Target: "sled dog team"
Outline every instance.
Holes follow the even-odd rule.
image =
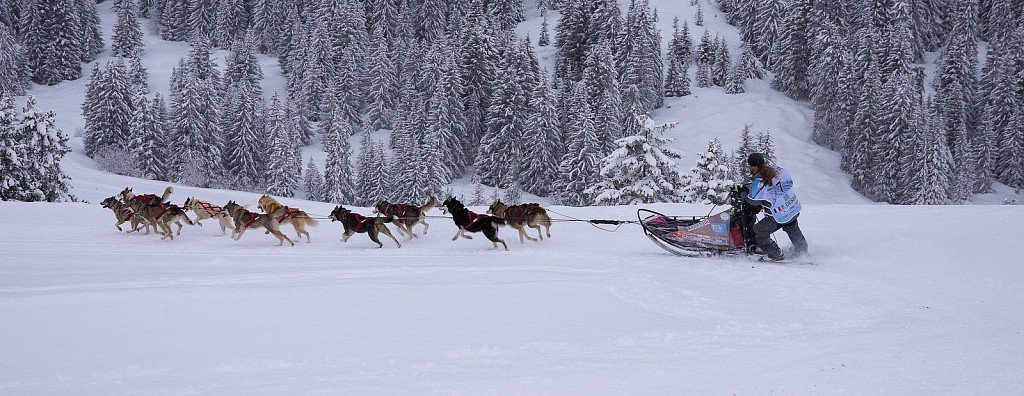
[[[135,195],[131,187],[127,187],[117,195],[104,199],[100,204],[112,211],[116,220],[115,227],[123,232],[122,224],[130,223],[129,233],[140,231],[146,234],[153,232],[165,239],[180,235],[184,224],[201,227],[204,220],[216,219],[224,236],[230,228],[232,240],[239,240],[247,229],[262,229],[279,240],[278,247],[287,242],[294,247],[294,241],[281,231],[281,225],[289,225],[294,228],[298,240],[305,236],[307,244],[312,241],[306,227],[316,227],[319,222],[304,211],[283,205],[269,195],[263,195],[256,205],[261,212],[254,212],[232,200],[221,207],[189,196],[181,206],[170,203],[169,198],[174,189],[168,186],[160,196],[153,194]],[[450,215],[458,230],[451,240],[472,239],[470,234],[481,232],[498,249],[499,245],[508,251],[507,243],[497,236],[499,227],[508,226],[517,230],[522,244],[526,238],[532,241],[543,240],[545,235],[550,238],[551,219],[544,208],[535,203],[509,206],[499,200],[491,204],[486,214],[478,214],[471,211],[454,197],[449,197],[442,203],[441,212]],[[412,230],[415,225],[422,224],[424,236],[430,227],[425,220],[427,212],[436,206],[436,199],[432,197],[423,205],[393,204],[384,199],[374,207],[374,216],[364,216],[338,205],[328,216],[332,222],[340,222],[343,227],[342,243],[357,233],[364,233],[381,248],[380,235],[386,235],[400,248],[401,244],[385,224],[392,223],[397,231],[409,241],[419,236]],[[527,235],[526,227],[537,230],[537,238]],[[186,214],[190,211],[196,215],[193,220]],[[172,231],[172,223],[177,225],[176,232]]]

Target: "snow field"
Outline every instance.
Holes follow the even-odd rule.
[[[448,219],[430,219],[431,233],[395,249],[389,240],[380,250],[362,234],[340,244],[341,226],[324,221],[313,230],[313,244],[277,247],[273,237],[250,231],[239,243],[222,236],[212,220],[204,228],[188,228],[173,241],[116,232],[111,212],[96,205],[3,203],[0,212],[8,230],[0,238],[0,394],[111,393],[533,393],[538,394],[765,393],[781,391],[796,393],[1018,393],[1024,386],[1017,370],[1024,361],[1022,273],[1011,233],[989,231],[1019,229],[1024,213],[1008,206],[912,207],[809,205],[801,219],[816,264],[764,264],[741,259],[682,259],[659,250],[633,225],[608,234],[581,223],[556,223],[549,241],[520,245],[509,228],[500,232],[512,251],[491,251],[485,239],[450,241],[456,229]],[[631,219],[635,207],[554,208],[573,217]],[[651,205],[670,214],[704,214],[706,206]],[[327,205],[302,202],[298,206],[316,214],[327,210]]]

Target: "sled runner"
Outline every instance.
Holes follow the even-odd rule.
[[[749,255],[755,247],[753,230],[754,216],[757,212],[757,208],[751,208],[743,198],[747,191],[746,186],[734,186],[729,197],[730,208],[716,214],[707,216],[668,216],[652,210],[638,209],[638,218],[644,232],[656,245],[676,255],[689,257],[744,253]]]

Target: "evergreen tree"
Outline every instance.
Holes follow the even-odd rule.
[[[772,53],[779,35],[779,28],[785,11],[784,0],[753,0],[756,2],[754,16],[750,30],[750,36],[751,50],[760,60],[763,65],[773,65],[775,61]]]
[[[723,205],[728,201],[730,188],[735,183],[729,176],[729,160],[722,149],[720,141],[716,138],[709,142],[707,151],[699,155],[695,167],[691,169],[690,173],[687,178],[684,190],[685,196],[688,201],[706,204]]]
[[[725,92],[728,94],[736,94],[745,92],[744,84],[748,74],[744,68],[742,63],[738,62],[730,69],[729,76],[725,88]]]
[[[357,199],[350,159],[350,148],[347,140],[352,134],[352,128],[343,114],[339,111],[334,111],[326,122],[323,137],[323,147],[326,154],[324,177],[324,198],[326,202],[349,203],[354,203]]]
[[[187,39],[190,32],[188,21],[189,17],[189,1],[185,0],[166,0],[160,16],[159,24],[161,39],[171,41],[183,41]]]
[[[521,141],[527,120],[526,116],[530,98],[516,79],[516,74],[520,53],[510,48],[509,55],[504,60],[495,84],[492,101],[487,113],[487,134],[482,138],[476,165],[482,183],[499,187],[506,178],[511,163],[520,159],[509,155]]]
[[[29,172],[29,165],[32,161],[31,151],[19,125],[20,112],[16,109],[12,97],[0,95],[0,201],[38,201],[42,199],[33,176]]]
[[[67,136],[55,126],[55,114],[51,112],[43,113],[36,108],[36,99],[30,95],[15,125],[16,130],[15,134],[23,138],[26,146],[26,159],[32,159],[25,162],[25,173],[31,180],[28,186],[32,189],[23,197],[27,200],[37,200],[51,202],[73,201],[74,197],[70,193],[70,178],[64,174],[60,166],[60,162],[64,155],[70,152]]]
[[[933,85],[936,103],[939,107],[941,117],[945,122],[945,134],[949,148],[955,159],[959,159],[967,148],[957,144],[967,142],[967,135],[972,134],[975,129],[976,117],[974,113],[976,78],[978,58],[976,41],[977,37],[977,0],[965,0],[957,3],[956,14],[957,20],[951,33],[949,42],[940,55]]]
[[[96,56],[104,50],[103,33],[100,24],[100,20],[96,8],[96,0],[77,0],[78,11],[78,20],[80,24],[78,33],[80,38],[81,61],[86,62],[90,62],[96,59]]]
[[[739,65],[745,73],[743,76],[744,79],[754,78],[759,79],[763,79],[765,75],[765,70],[758,58],[755,56],[748,43],[744,42],[741,45],[741,54],[738,60]]]
[[[325,202],[324,180],[317,166],[314,162],[311,156],[308,161],[304,178],[304,183],[306,195],[306,199],[316,201]]]
[[[134,112],[134,95],[125,64],[119,58],[116,62],[106,64],[104,71],[98,77],[94,75],[90,85],[91,89],[87,88],[87,101],[82,105],[86,121],[85,130],[85,153],[91,157],[111,147],[122,147],[124,143],[131,139],[132,119]]]
[[[174,180],[185,184],[199,186],[210,186],[212,182],[221,180],[222,166],[223,137],[220,127],[219,107],[215,105],[217,100],[215,75],[210,71],[205,71],[200,54],[198,58],[193,57],[188,63],[181,63],[185,68],[180,76],[179,85],[172,84],[171,103],[173,114],[174,138],[171,143],[172,151]]]
[[[32,82],[45,85],[55,85],[64,80],[73,80],[81,77],[81,61],[84,53],[82,44],[80,11],[78,2],[63,0],[34,0],[29,10],[25,34],[25,40],[28,51],[28,63],[32,71]]]
[[[682,176],[679,172],[676,161],[684,156],[681,152],[664,146],[673,140],[662,136],[665,132],[673,128],[675,123],[657,125],[648,116],[633,113],[627,121],[628,129],[640,133],[625,137],[616,141],[618,148],[602,161],[601,175],[603,180],[587,192],[596,196],[596,205],[617,205],[662,202],[682,202]]]
[[[780,32],[777,45],[774,46],[773,63],[773,70],[776,74],[771,86],[789,95],[795,99],[808,99],[810,94],[810,86],[808,78],[808,68],[812,61],[811,40],[815,35],[812,22],[812,6],[813,0],[794,0],[788,7],[786,16],[779,28]]]
[[[874,192],[875,198],[894,204],[902,204],[908,202],[909,198],[906,194],[909,173],[914,165],[913,144],[917,132],[918,106],[920,99],[917,88],[913,86],[913,77],[909,75],[899,77],[895,76],[888,81],[883,89],[885,100],[882,108],[884,111],[879,130],[879,139],[875,141],[876,146],[871,148],[877,157],[877,163],[886,165],[876,170],[877,174]]]
[[[268,148],[270,154],[268,164],[268,185],[266,193],[275,196],[292,197],[298,185],[298,181],[293,170],[295,163],[292,137],[288,129],[286,120],[282,119],[279,108],[278,114],[274,115],[274,108],[273,103],[267,116],[268,123],[267,128],[272,141]]]
[[[524,190],[542,197],[549,195],[558,177],[559,161],[563,154],[562,150],[564,145],[554,97],[546,82],[546,75],[534,90],[531,100],[530,106],[536,110],[536,116],[529,119],[523,140],[524,146],[532,148],[526,151],[521,170]]]
[[[620,92],[612,56],[611,49],[604,43],[591,48],[583,74],[582,85],[587,93],[586,101],[595,115],[596,134],[599,141],[599,152],[602,157],[616,148],[615,140],[622,137],[622,122],[624,118]]]
[[[915,154],[917,158],[916,165],[913,169],[911,186],[914,187],[913,196],[909,199],[910,203],[922,205],[941,205],[949,203],[951,176],[953,172],[952,157],[946,146],[942,130],[941,122],[933,112],[929,111],[929,115],[925,123],[925,127],[920,129],[920,136],[921,147]]]
[[[879,134],[881,84],[877,64],[872,62],[865,75],[866,81],[858,101],[858,108],[854,116],[848,132],[849,136],[846,142],[845,151],[847,155],[844,159],[844,169],[851,174],[851,186],[856,190],[867,195],[868,190],[875,182],[873,176],[876,163],[875,155],[872,150],[877,145],[873,142]]]
[[[697,11],[695,15],[695,25],[698,26],[704,26],[704,16],[702,8],[701,3],[697,3]]]
[[[395,66],[388,51],[387,42],[385,41],[384,30],[379,26],[375,29],[370,49],[370,61],[366,77],[369,81],[366,101],[368,103],[367,114],[370,124],[372,130],[390,128],[396,101],[395,94],[398,88],[398,84]]]
[[[600,182],[600,166],[598,154],[598,141],[594,129],[594,114],[584,105],[580,110],[571,116],[566,128],[567,142],[567,150],[559,165],[559,179],[556,196],[558,202],[570,206],[588,206],[594,202],[594,195],[587,190]],[[582,96],[581,88],[577,87],[574,93],[578,97]]]
[[[264,112],[262,94],[258,87],[258,83],[254,84],[248,80],[242,79],[226,94],[228,106],[222,115],[225,122],[222,128],[228,144],[225,145],[224,166],[226,173],[233,178],[232,185],[237,188],[245,190],[259,190],[262,184],[264,174],[263,163],[265,162],[267,149],[263,141],[266,131],[266,122],[260,116]]]
[[[1006,160],[1008,163],[1003,166],[998,176],[1000,181],[1013,188],[1020,188],[1024,187],[1024,108],[1018,107],[1013,116],[1010,127],[1004,141],[1005,147],[1001,147],[1000,154],[1000,160]]]
[[[374,206],[381,200],[386,199],[391,188],[386,165],[386,159],[383,154],[382,144],[371,136],[365,129],[360,142],[360,148],[356,165],[356,187],[358,204],[365,206]]]
[[[850,66],[849,55],[845,48],[839,27],[831,23],[826,23],[821,34],[812,41],[816,55],[810,68],[811,100],[816,110],[814,114],[813,140],[820,145],[835,149],[849,125],[849,118],[853,114],[848,110],[852,100],[849,91],[848,71]]]
[[[758,134],[758,152],[763,154],[766,164],[774,165],[776,162],[774,143],[770,133],[768,130]]]
[[[752,153],[758,151],[754,138],[751,134],[751,124],[746,124],[741,133],[739,146],[733,155],[732,164],[731,168],[732,172],[730,178],[737,183],[746,183],[750,180],[750,175],[747,168],[747,157]]]
[[[157,115],[161,111],[166,112],[165,108],[156,108],[164,105],[155,98],[152,105],[144,97],[136,106],[132,124],[135,125],[132,141],[127,145],[133,148],[133,161],[136,166],[137,176],[145,179],[156,180],[166,180],[168,168],[166,143],[164,133],[167,128],[159,123],[164,121],[164,114]]]
[[[112,40],[111,48],[114,55],[127,58],[131,58],[138,57],[142,50],[142,33],[140,25],[136,15],[136,6],[134,0],[120,0],[116,6],[117,12],[117,21],[114,28],[114,34]]]
[[[539,35],[538,42],[538,46],[545,47],[550,45],[550,38],[548,30],[548,23],[547,12],[546,8],[541,8],[542,22],[541,27],[541,31]]]
[[[723,87],[728,83],[730,74],[731,64],[731,58],[727,43],[725,42],[724,38],[718,40],[716,47],[716,53],[715,62],[712,68],[712,81],[714,85]]]
[[[451,180],[461,177],[465,168],[469,165],[465,149],[468,145],[465,141],[466,135],[466,120],[461,95],[462,79],[453,53],[449,52],[441,62],[440,75],[433,90],[433,95],[428,101],[427,127],[428,143],[435,146],[438,154],[436,159],[440,166],[437,170],[441,172],[441,184],[448,184]]]
[[[14,36],[14,30],[3,24],[0,24],[0,98],[10,96],[17,96],[24,95],[28,84],[24,67],[26,65],[25,54],[23,49],[16,40]]]

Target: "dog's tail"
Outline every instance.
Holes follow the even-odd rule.
[[[167,186],[169,187],[166,187],[160,199],[160,202],[168,202],[168,200],[173,192],[173,187],[171,186]]]
[[[304,223],[307,226],[316,227],[318,224],[318,220],[314,219],[307,216],[301,219]]]
[[[435,197],[431,195],[426,203],[419,208],[421,213],[425,213],[436,206],[436,199]]]

